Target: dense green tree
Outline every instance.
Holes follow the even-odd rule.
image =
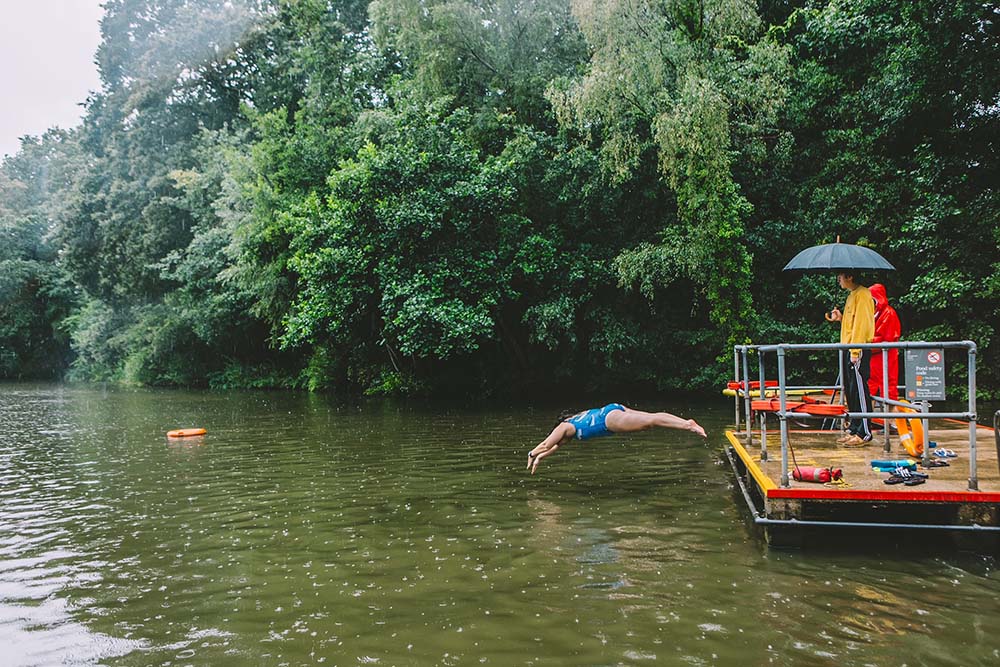
[[[885,281],[904,322],[904,336],[911,339],[972,339],[980,345],[980,381],[987,387],[998,386],[996,328],[1000,307],[997,277],[1000,266],[1000,243],[996,222],[1000,204],[997,188],[1000,172],[994,156],[1000,141],[1000,111],[996,96],[1000,86],[1000,29],[994,7],[974,2],[941,3],[929,1],[860,0],[811,6],[794,11],[775,34],[794,48],[795,75],[783,127],[794,139],[794,149],[758,182],[758,199],[767,203],[751,229],[758,275],[790,256],[792,249],[834,239],[871,244],[889,257],[899,271],[875,278]],[[795,284],[781,281],[782,288],[759,294],[764,311],[814,319],[827,292],[811,281],[795,292]],[[785,297],[791,293],[793,312],[784,311]]]
[[[387,75],[387,64],[369,37],[367,27],[367,2],[330,3],[323,0],[304,0],[300,2],[281,2],[278,22],[291,32],[285,50],[289,71],[299,82],[295,95],[272,107],[247,109],[252,134],[243,151],[232,151],[232,185],[229,189],[230,210],[243,209],[240,221],[231,226],[230,266],[225,276],[249,298],[251,310],[268,324],[275,335],[280,335],[281,324],[296,293],[296,275],[288,266],[294,237],[286,219],[325,189],[328,176],[341,160],[349,158],[361,146],[354,126],[365,111],[375,109],[385,101],[381,83]]]
[[[828,341],[837,335],[818,315],[842,298],[829,276],[783,276],[778,269],[800,248],[836,238],[875,246],[900,268],[885,277],[909,338],[970,338],[980,343],[980,384],[987,392],[1000,386],[996,322],[1000,314],[997,165],[1000,40],[995,8],[969,1],[842,0],[750,3],[744,0],[108,0],[97,57],[103,84],[87,101],[83,127],[28,140],[0,169],[0,373],[7,377],[50,376],[70,368],[70,377],[151,384],[306,387],[369,392],[501,392],[560,389],[714,387],[730,368],[715,361],[734,340]]]
[[[492,126],[497,113],[514,113],[519,123],[540,127],[550,124],[552,116],[544,95],[545,88],[553,78],[573,73],[586,58],[586,44],[571,12],[568,0],[436,0],[421,3],[410,0],[375,0],[371,5],[373,32],[379,45],[399,53],[400,65],[412,77],[411,86],[423,100],[451,97],[457,105],[481,115],[477,121]]]
[[[66,210],[60,232],[69,271],[92,295],[111,303],[129,304],[159,299],[167,288],[154,265],[168,253],[189,242],[192,219],[170,203],[177,194],[169,172],[192,165],[191,148],[202,127],[216,129],[239,118],[240,104],[251,99],[245,78],[230,73],[247,65],[237,61],[239,40],[254,29],[254,14],[246,3],[222,1],[183,2],[179,0],[114,0],[106,5],[97,60],[102,78],[102,90],[91,96],[84,121],[82,141],[92,156],[79,180],[79,189]]]
[[[82,130],[83,143],[91,155],[63,212],[59,233],[65,267],[92,299],[71,321],[74,331],[90,333],[72,338],[78,354],[74,372],[81,377],[110,377],[134,382],[184,384],[205,382],[206,375],[218,371],[219,350],[212,343],[235,332],[259,355],[265,334],[245,318],[220,316],[217,305],[240,300],[236,287],[223,296],[205,288],[207,266],[221,273],[235,224],[219,215],[211,199],[222,191],[222,178],[206,145],[232,134],[246,141],[247,109],[262,113],[296,104],[302,97],[303,78],[287,52],[295,45],[291,28],[283,18],[284,3],[143,1],[121,0],[107,4],[98,59],[104,87],[90,98]]]
[[[37,139],[23,139],[18,154],[5,158],[0,168],[0,378],[60,377],[69,358],[69,340],[62,322],[77,301],[77,291],[69,277],[56,261],[58,250],[51,237],[60,203],[73,186],[73,181],[82,164],[82,153],[75,133],[53,129]]]
[[[668,2],[630,2],[578,0],[573,7],[593,53],[584,77],[553,82],[550,95],[563,123],[600,142],[602,154],[619,179],[624,179],[653,153],[677,202],[675,217],[665,217],[659,238],[651,238],[622,253],[617,262],[623,284],[639,285],[651,297],[653,285],[669,285],[677,276],[698,277],[703,283],[713,323],[722,328],[731,343],[752,326],[750,256],[744,244],[745,223],[752,208],[732,174],[734,161],[757,160],[766,154],[765,135],[773,134],[777,115],[785,97],[786,55],[784,48],[766,38],[754,4],[743,0],[672,0]]]

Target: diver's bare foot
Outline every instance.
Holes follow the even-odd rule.
[[[688,429],[704,438],[707,437],[705,432],[703,428],[693,419],[687,420],[688,425]]]

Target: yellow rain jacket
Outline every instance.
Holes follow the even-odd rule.
[[[840,343],[871,343],[874,337],[875,319],[874,300],[868,288],[860,285],[852,290],[847,298],[842,317]],[[850,349],[851,357],[860,356],[861,349]]]

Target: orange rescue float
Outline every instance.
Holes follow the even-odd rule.
[[[204,435],[207,431],[203,428],[191,428],[189,429],[181,429],[168,431],[166,435],[169,438],[180,438]]]
[[[924,439],[923,420],[919,419],[910,419],[898,418],[893,420],[898,432],[901,444],[910,456],[918,457],[923,455],[923,445]],[[896,411],[903,413],[916,413],[917,410],[910,408],[903,408],[897,406]]]
[[[802,412],[817,415],[828,416],[832,417],[841,416],[846,412],[846,407],[839,404],[827,404],[810,399],[802,401],[786,401],[786,410],[789,412]],[[780,410],[780,400],[776,398],[762,400],[755,400],[751,402],[751,409],[755,411],[776,412]]]

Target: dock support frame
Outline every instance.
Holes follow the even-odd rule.
[[[725,452],[730,461],[738,485],[755,524],[765,526],[817,527],[861,528],[915,530],[937,530],[963,532],[990,533],[1000,533],[1000,526],[984,526],[979,524],[963,525],[928,524],[880,522],[832,521],[788,519],[773,519],[766,516],[766,510],[758,508],[751,497],[746,483],[735,461],[731,447],[726,447]],[[1000,410],[996,417],[1000,420]]]
[[[909,341],[860,344],[807,344],[741,345],[734,346],[734,368],[742,384],[736,395],[736,424],[740,424],[739,399],[741,390],[745,404],[745,438],[748,448],[752,443],[752,417],[748,354],[751,349],[759,355],[760,394],[765,395],[763,353],[775,351],[778,359],[778,389],[782,471],[780,486],[787,489],[790,485],[788,471],[788,419],[792,417],[807,419],[822,419],[822,416],[805,413],[790,414],[787,410],[787,396],[786,355],[788,351],[803,350],[813,351],[834,350],[859,349],[881,350],[883,354],[883,390],[886,395],[880,400],[884,407],[883,411],[844,413],[846,418],[879,418],[884,421],[886,451],[890,450],[889,435],[889,421],[899,415],[889,411],[890,406],[908,405],[888,398],[887,349],[965,349],[968,355],[968,406],[966,412],[930,412],[930,405],[925,403],[914,417],[924,421],[924,458],[926,463],[929,458],[929,420],[933,418],[965,419],[969,421],[969,471],[968,487],[969,491],[979,491],[977,471],[976,440],[976,368],[977,346],[973,341],[952,341],[942,342]],[[762,420],[762,460],[766,460],[766,431]]]

